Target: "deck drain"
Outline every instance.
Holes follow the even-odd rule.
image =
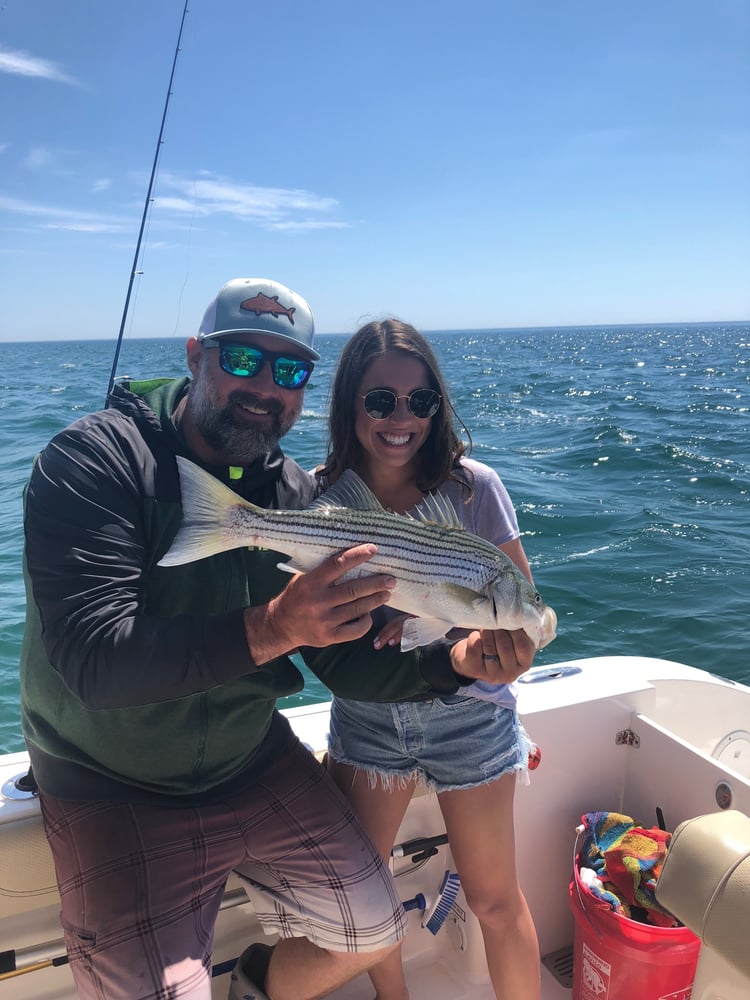
[[[574,949],[572,944],[542,957],[542,963],[561,986],[568,989],[572,989],[573,981]]]

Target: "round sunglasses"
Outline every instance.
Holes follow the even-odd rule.
[[[245,378],[252,378],[258,375],[267,363],[270,364],[274,383],[280,387],[289,390],[299,390],[305,386],[314,368],[313,362],[305,359],[291,358],[281,354],[275,354],[250,345],[220,341],[218,343],[204,342],[205,347],[218,347],[220,368],[228,374]]]
[[[370,418],[377,420],[382,420],[391,416],[397,408],[399,399],[406,399],[408,408],[412,415],[420,419],[428,419],[435,415],[440,408],[442,396],[433,389],[416,389],[409,394],[400,396],[388,389],[372,389],[362,396],[365,411]]]

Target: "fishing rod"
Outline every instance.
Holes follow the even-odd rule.
[[[138,273],[137,269],[143,235],[148,214],[162,144],[165,125],[172,89],[184,26],[188,9],[189,0],[185,0],[178,34],[161,122],[147,191],[124,305],[108,386],[105,406],[114,384],[120,352],[127,318],[132,290],[135,278]]]

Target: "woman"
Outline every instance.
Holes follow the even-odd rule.
[[[508,685],[473,685],[455,695],[430,701],[393,704],[372,704],[333,698],[328,758],[331,774],[352,803],[383,857],[387,860],[416,783],[421,780],[436,791],[454,859],[468,903],[481,924],[491,981],[498,1000],[539,1000],[539,949],[532,920],[516,877],[513,802],[516,773],[526,768],[530,744],[517,718],[512,682],[532,664],[534,647],[524,632],[482,632],[483,654],[500,662]],[[348,467],[356,471],[386,508],[402,514],[411,510],[436,489],[451,500],[467,529],[495,542],[531,581],[512,503],[498,476],[488,467],[467,458],[455,429],[447,389],[431,347],[413,327],[392,319],[365,325],[347,342],[339,362],[332,392],[329,457],[319,473],[324,486],[332,485]],[[408,1000],[400,955],[397,951],[370,972],[378,1000]],[[375,647],[398,643],[403,619],[392,612],[375,639]],[[408,743],[417,728],[416,744]]]

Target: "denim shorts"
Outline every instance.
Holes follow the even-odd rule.
[[[328,752],[335,761],[351,765],[366,772],[373,787],[380,781],[386,788],[416,778],[433,791],[440,792],[475,787],[497,779],[506,773],[526,771],[531,743],[514,710],[487,701],[460,695],[449,695],[427,701],[377,704],[334,698],[331,710]]]

